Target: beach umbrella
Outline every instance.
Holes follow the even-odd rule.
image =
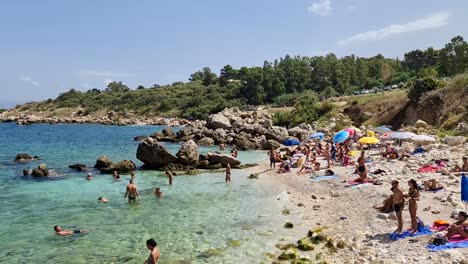
[[[358,140],[358,142],[362,144],[376,144],[380,142],[379,139],[378,139],[374,137],[364,137]]]
[[[407,132],[393,132],[395,133],[391,133],[389,136],[390,139],[401,139],[399,140],[406,139],[410,139],[414,137],[415,135],[415,134]]]
[[[468,179],[465,173],[466,172],[462,172],[461,189],[461,199],[465,204],[465,212],[467,211],[468,195]]]
[[[428,142],[435,142],[436,140],[436,139],[430,136],[426,135],[416,135],[410,139],[414,140],[412,141]]]
[[[379,137],[382,139],[389,139],[391,134],[392,133],[386,133],[382,135]]]
[[[318,138],[323,139],[323,138],[325,134],[321,132],[316,132],[318,133],[314,133],[309,136],[309,140],[310,139]]]
[[[354,128],[347,128],[342,131],[348,131],[349,135],[349,136],[353,136],[355,132]]]
[[[360,129],[354,126],[352,127],[350,127],[356,131],[354,132],[361,133],[362,131]]]
[[[384,126],[379,126],[381,127],[377,127],[373,129],[372,130],[378,133],[383,134],[393,132],[391,129]]]
[[[345,141],[349,136],[349,132],[347,131],[341,131],[339,132],[334,136],[333,141],[336,142],[341,143]]]
[[[294,139],[289,139],[285,141],[284,140],[283,145],[288,146],[300,145],[299,144],[301,143],[298,140]]]

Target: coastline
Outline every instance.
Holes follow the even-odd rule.
[[[333,167],[335,174],[339,175],[339,179],[316,182],[311,182],[308,174],[296,176],[297,167],[289,173],[281,174],[269,170],[269,161],[264,162],[250,171],[267,171],[259,175],[259,180],[270,182],[265,186],[275,186],[280,197],[282,193],[289,193],[288,197],[284,202],[284,207],[290,211],[289,215],[278,214],[283,223],[290,222],[294,223],[294,228],[290,229],[283,228],[282,234],[285,238],[277,244],[283,245],[297,242],[301,238],[306,237],[309,230],[319,227],[325,227],[325,233],[335,239],[344,241],[346,245],[343,249],[339,249],[334,253],[325,252],[322,259],[328,263],[464,263],[466,249],[454,249],[447,251],[431,252],[425,247],[433,236],[417,236],[415,242],[410,242],[408,238],[395,241],[390,240],[389,234],[396,230],[397,220],[377,218],[379,212],[372,206],[381,206],[383,201],[391,194],[390,187],[390,181],[394,179],[399,180],[402,188],[406,194],[408,188],[406,182],[413,177],[419,182],[431,178],[435,178],[444,184],[446,190],[435,193],[422,191],[419,205],[418,214],[425,224],[430,226],[435,220],[442,219],[454,222],[449,216],[454,209],[464,209],[461,203],[456,202],[460,194],[459,185],[461,177],[443,176],[439,173],[412,173],[406,170],[411,163],[397,160],[388,161],[376,155],[376,150],[370,152],[375,164],[369,165],[371,171],[380,168],[388,172],[386,176],[375,177],[383,182],[383,185],[371,185],[360,188],[345,187],[347,180],[356,178],[356,175],[351,175],[354,169],[350,167]],[[432,157],[444,155],[452,161],[459,161],[467,149],[466,144],[453,149],[443,145],[438,145],[427,154],[417,158],[416,165],[425,161],[430,161]],[[411,225],[407,205],[403,211],[404,231]],[[315,260],[317,252],[299,251],[299,256]],[[278,261],[278,255],[283,251],[275,248],[276,255],[273,261]],[[447,197],[452,195],[455,199],[453,203],[447,201]],[[440,214],[432,214],[433,210],[439,210]],[[423,211],[423,209],[430,206],[431,210]],[[318,199],[313,199],[311,195],[315,195]],[[321,206],[314,211],[314,206]],[[320,159],[323,168],[324,160]]]

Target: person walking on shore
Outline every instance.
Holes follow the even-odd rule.
[[[134,185],[133,180],[130,180],[129,184],[126,188],[126,192],[124,198],[124,199],[128,197],[128,201],[129,203],[137,201],[136,200],[136,198],[140,198],[140,197],[135,184]]]
[[[266,154],[268,154],[270,158],[270,170],[275,169],[276,167],[276,153],[274,147],[272,147],[270,151]]]
[[[229,163],[227,163],[226,166],[226,171],[225,182],[231,182],[231,167]]]
[[[394,232],[399,233],[401,233],[403,228],[402,209],[403,211],[405,200],[403,192],[399,186],[399,182],[397,180],[393,180],[395,181],[392,181],[392,186],[391,190],[393,193],[393,199],[392,197],[393,205],[393,210],[394,210],[397,217],[398,222],[398,226],[396,231]]]
[[[419,200],[420,195],[416,181],[412,179],[408,181],[409,189],[409,209],[411,220],[411,232],[414,233],[418,232],[418,226],[417,213],[418,205],[417,203]]]
[[[151,252],[144,264],[157,264],[160,257],[160,251],[157,247],[157,243],[153,238],[146,240],[146,246],[150,251]]]

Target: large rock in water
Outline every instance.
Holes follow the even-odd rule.
[[[255,144],[250,141],[250,140],[243,136],[239,135],[238,135],[234,138],[234,142],[235,146],[241,150],[251,150],[255,149]]]
[[[39,159],[38,158],[37,156],[33,157],[26,153],[19,153],[21,154],[17,154],[14,160],[14,161],[19,162],[31,161],[35,159]]]
[[[213,139],[209,137],[205,137],[197,141],[198,145],[203,146],[210,146],[214,145],[214,139]]]
[[[156,169],[164,167],[169,164],[177,162],[177,158],[173,155],[167,151],[167,150],[162,144],[155,140],[151,138],[147,138],[141,142],[138,146],[136,157],[145,164],[146,168]]]
[[[224,166],[229,163],[231,166],[232,167],[236,167],[240,165],[241,163],[241,161],[236,158],[233,157],[228,155],[222,154],[213,153],[209,152],[207,155],[209,162],[210,165],[222,164]]]
[[[219,114],[211,114],[206,121],[206,127],[212,129],[216,129],[221,128],[225,129],[227,128],[231,128],[231,124],[228,118],[223,115]]]
[[[96,160],[96,165],[95,163],[94,168],[100,169],[104,168],[108,168],[109,167],[113,164],[112,160],[110,160],[107,156],[103,155]]]
[[[32,176],[41,177],[47,177],[49,174],[49,172],[47,168],[46,164],[40,164],[38,167],[38,168],[33,169],[31,174]]]
[[[136,166],[133,161],[129,160],[123,160],[114,164],[109,167],[105,168],[101,168],[101,173],[110,174],[114,173],[112,172],[115,171],[116,171],[120,173],[128,173],[136,170]]]
[[[74,165],[69,165],[69,168],[74,169],[78,171],[85,171],[87,170],[87,166],[83,164],[72,164]]]
[[[182,144],[182,146],[177,153],[176,156],[178,158],[178,162],[184,165],[187,165],[196,166],[199,161],[199,156],[198,147],[196,143],[192,140],[190,140]]]

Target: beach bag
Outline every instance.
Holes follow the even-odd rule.
[[[446,226],[450,225],[450,223],[444,220],[436,220],[434,223],[434,225],[439,226]]]
[[[446,237],[438,237],[433,240],[433,244],[437,246],[444,245],[448,242],[448,241]]]

